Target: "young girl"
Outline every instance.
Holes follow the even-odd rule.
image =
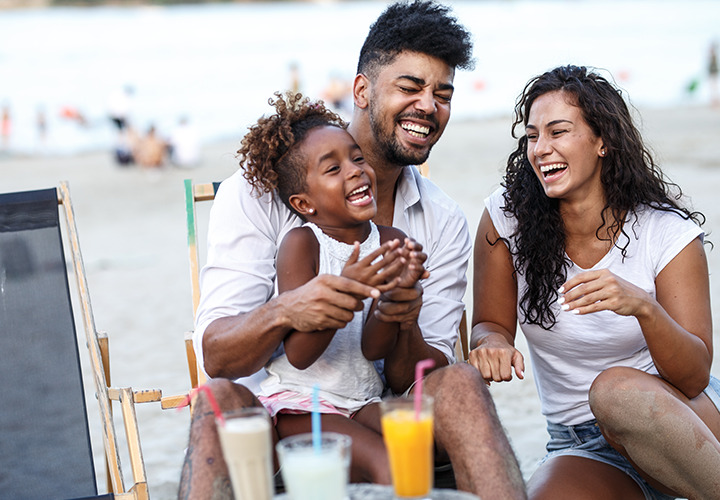
[[[257,191],[276,189],[283,202],[307,223],[287,233],[277,255],[278,293],[298,288],[319,274],[338,274],[386,291],[395,286],[412,286],[417,280],[429,276],[423,266],[426,257],[420,245],[410,240],[398,229],[376,225],[371,221],[377,210],[374,197],[375,175],[342,120],[321,103],[312,103],[298,94],[289,93],[270,101],[277,111],[271,116],[260,120],[245,137],[238,153],[245,176]],[[384,358],[394,347],[399,324],[381,322],[372,314],[374,305],[367,298],[363,311],[357,311],[344,328],[311,332],[293,331],[284,339],[284,354],[270,361],[266,367],[269,377],[262,383],[259,398],[277,421],[276,426],[280,437],[310,431],[311,393],[317,383],[323,429],[345,433],[353,438],[351,480],[390,484],[390,475],[380,429],[378,403],[384,385],[374,361]]]

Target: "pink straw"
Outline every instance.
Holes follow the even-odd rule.
[[[435,366],[435,362],[432,358],[419,361],[416,365],[415,372],[415,385],[416,385],[414,393],[415,419],[419,421],[422,401],[422,395],[424,371]]]
[[[207,396],[209,402],[213,410],[216,419],[219,424],[223,427],[225,427],[225,420],[218,404],[211,390],[205,385],[201,385],[191,390],[182,403],[178,406],[178,410],[190,404],[192,398],[200,391],[204,392]]]

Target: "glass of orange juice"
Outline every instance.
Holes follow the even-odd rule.
[[[382,430],[389,458],[395,497],[405,499],[415,499],[429,496],[433,485],[434,466],[433,443],[433,398],[423,394],[417,407],[413,396],[387,399],[381,402],[381,414]]]

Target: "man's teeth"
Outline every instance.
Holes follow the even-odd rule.
[[[559,170],[567,168],[567,165],[563,163],[555,163],[557,164],[552,164],[541,166],[541,173],[546,174],[556,170]]]
[[[426,136],[431,132],[429,127],[411,123],[404,123],[400,125],[404,130],[408,131],[412,135],[419,137],[424,137]]]

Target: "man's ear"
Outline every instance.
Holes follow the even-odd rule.
[[[290,196],[289,202],[293,209],[304,217],[306,218],[315,214],[315,210],[310,201],[303,192],[302,194],[298,194]]]
[[[368,77],[363,74],[357,74],[353,82],[353,95],[354,103],[358,108],[365,109],[368,105],[368,95],[370,84]]]

